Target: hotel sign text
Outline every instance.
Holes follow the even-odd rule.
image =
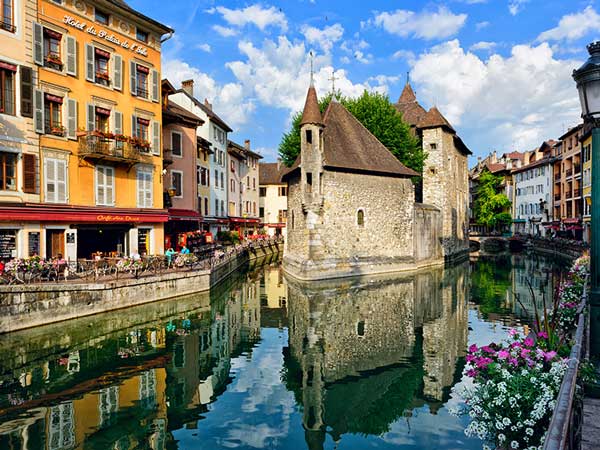
[[[66,14],[63,19],[64,23],[77,29],[106,40],[114,44],[130,50],[142,56],[148,56],[148,49],[135,43],[130,43],[126,40],[122,41],[112,33],[110,33],[103,29],[98,30],[92,25],[88,26],[85,22],[81,22],[73,17]]]

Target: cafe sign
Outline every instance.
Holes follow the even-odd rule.
[[[135,216],[123,215],[98,215],[96,219],[100,222],[139,222],[141,221],[140,217]]]
[[[127,40],[121,41],[115,34],[102,29],[97,30],[93,24],[88,26],[86,22],[82,22],[71,16],[65,15],[63,20],[65,24],[77,29],[106,40],[123,48],[128,49],[137,54],[147,57],[148,55],[148,50],[147,48],[136,43],[130,43]]]

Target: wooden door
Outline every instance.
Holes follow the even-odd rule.
[[[46,249],[47,258],[55,258],[60,254],[64,257],[65,253],[64,240],[64,230],[47,230],[47,251]]]

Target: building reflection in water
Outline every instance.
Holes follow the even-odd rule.
[[[404,278],[371,278],[304,284],[288,281],[290,329],[290,351],[286,361],[288,387],[295,392],[297,402],[302,405],[306,439],[309,449],[322,449],[327,432],[336,442],[346,433],[380,435],[388,431],[392,423],[411,414],[414,408],[427,403],[433,414],[448,397],[450,388],[462,372],[462,366],[456,363],[464,354],[467,342],[468,269],[464,265],[451,269],[440,269]]]
[[[416,275],[340,280],[307,285],[286,280],[278,263],[243,272],[216,287],[210,294],[191,296],[74,321],[0,336],[0,448],[14,450],[94,449],[107,450],[195,448],[193,443],[182,444],[180,440],[194,434],[207,445],[296,448],[300,440],[313,450],[343,439],[345,435],[376,436],[397,433],[399,421],[416,424],[416,412],[425,410],[435,416],[449,398],[451,388],[461,376],[467,344],[469,302],[482,313],[502,321],[531,313],[517,309],[511,293],[522,292],[525,305],[524,276],[534,276],[533,285],[544,288],[547,276],[554,276],[545,263],[527,259],[488,264],[484,261],[445,269],[433,269]]]

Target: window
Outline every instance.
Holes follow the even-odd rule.
[[[306,174],[306,192],[308,193],[312,193],[312,173],[308,172]]]
[[[285,223],[287,219],[287,210],[279,210],[278,213],[278,222],[281,223]]]
[[[235,174],[235,162],[236,161],[232,160],[230,162],[230,168],[231,172],[234,172]]]
[[[256,190],[256,177],[255,179],[253,176],[252,181],[253,190]]]
[[[259,217],[264,218],[264,207],[259,207]]]
[[[215,171],[215,188],[218,188],[219,186],[219,175],[218,171]]]
[[[17,175],[17,154],[13,153],[4,152],[0,152],[0,190],[9,190],[13,191],[17,189],[16,177]]]
[[[232,216],[236,216],[236,206],[235,202],[229,202],[229,215]],[[241,208],[241,205],[240,206]],[[241,213],[240,214],[241,216]]]
[[[94,58],[95,77],[94,79],[96,83],[106,86],[110,85],[109,67],[110,53],[98,48],[94,48],[95,53]]]
[[[201,167],[200,170],[200,184],[203,186],[208,186],[209,184],[209,170],[203,167]]]
[[[225,215],[224,200],[222,200],[220,201],[220,205],[221,215],[223,216]]]
[[[43,32],[44,36],[44,66],[57,70],[62,71],[62,67],[63,65],[61,57],[61,42],[62,36],[60,33],[44,28]]]
[[[148,79],[149,69],[143,66],[136,64],[136,96],[147,99],[148,97]]]
[[[106,166],[96,166],[96,205],[110,206],[114,205],[114,168]]]
[[[364,336],[365,334],[365,322],[363,321],[359,321],[357,324],[357,335],[360,336]]]
[[[101,11],[96,8],[95,11],[95,20],[100,23],[105,25],[109,25],[109,14]]]
[[[16,27],[14,25],[14,19],[13,14],[14,6],[13,4],[14,0],[2,0],[2,7],[0,10],[0,28],[13,33],[16,31]]]
[[[143,42],[148,42],[148,33],[138,28],[136,31],[136,39]]]
[[[171,171],[172,177],[172,186],[175,190],[175,194],[174,197],[183,198],[182,185],[183,173],[179,171]]]
[[[213,125],[213,131],[214,139],[220,143],[223,144],[225,143],[225,132],[216,126]],[[219,164],[223,165],[221,152],[219,152]]]
[[[215,199],[215,214],[216,216],[220,215],[219,212],[219,200],[217,199]]]
[[[259,187],[259,197],[266,197],[266,189],[267,191],[266,187]]]
[[[16,99],[15,90],[15,80],[16,66],[0,61],[0,113],[12,115],[16,115],[16,108],[15,103]]]
[[[305,136],[306,134],[306,139],[307,143],[312,144],[312,130],[306,130]]]
[[[224,174],[222,171],[220,174],[220,183],[221,189],[224,189]]]
[[[172,131],[171,134],[171,144],[172,154],[175,156],[182,157],[182,134],[178,132]]]
[[[231,179],[233,180],[230,180],[230,191],[233,193],[235,193],[235,180]]]
[[[139,139],[144,141],[148,141],[148,132],[150,121],[146,119],[140,118],[139,117],[136,119],[135,136]]]
[[[138,168],[137,173],[137,193],[138,191],[137,206],[140,208],[152,208],[153,204],[153,173],[152,168]]]
[[[364,211],[363,209],[359,209],[357,212],[357,225],[360,227],[364,227]]]
[[[432,150],[436,150],[437,148],[437,144],[435,143],[430,143],[430,149]]]
[[[44,107],[45,133],[57,136],[64,136],[65,132],[65,128],[62,124],[62,108],[63,98],[46,93],[44,97]]]
[[[280,186],[278,189],[278,195],[281,197],[287,196],[287,186]]]
[[[206,196],[206,198],[204,198],[204,214],[207,215],[209,214],[209,200]]]
[[[66,203],[67,199],[67,164],[66,160],[49,158],[46,158],[44,162],[44,197],[46,202],[53,203]]]
[[[97,130],[105,133],[109,132],[109,120],[111,111],[107,109],[99,107],[95,107],[95,130]]]

